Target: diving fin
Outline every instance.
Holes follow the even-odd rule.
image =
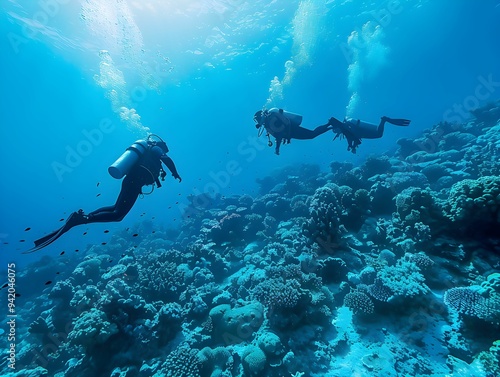
[[[66,222],[62,227],[39,239],[34,242],[35,246],[27,251],[23,252],[23,254],[27,254],[35,252],[51,244],[59,238],[65,233],[75,226],[85,223],[84,218],[83,211],[80,211],[72,213],[68,218]]]
[[[63,234],[69,229],[65,230],[66,225],[65,225],[58,230],[53,232],[46,236],[40,239],[35,241],[35,246],[32,248],[26,251],[22,252],[22,254],[29,254],[37,251],[49,245],[58,239]]]
[[[397,126],[407,126],[410,124],[411,120],[403,119],[394,119],[390,118],[386,120],[388,121],[387,122]]]
[[[65,225],[62,226],[62,227],[58,229],[39,239],[34,241],[35,247],[37,247],[43,244],[54,237],[63,229]]]

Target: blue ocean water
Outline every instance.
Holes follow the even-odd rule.
[[[480,376],[498,372],[498,348],[487,355],[498,327],[498,268],[493,257],[498,240],[498,220],[465,224],[450,203],[441,205],[457,229],[433,213],[428,200],[406,210],[398,202],[405,188],[431,189],[431,197],[451,203],[451,185],[471,179],[493,191],[484,203],[498,202],[494,183],[478,181],[481,177],[498,177],[497,115],[500,81],[500,3],[496,0],[480,1],[273,1],[215,0],[211,1],[45,0],[33,2],[5,0],[0,11],[2,169],[0,235],[0,283],[8,282],[7,264],[16,264],[17,286],[16,369],[9,368],[8,351],[0,362],[4,375],[111,376],[172,376],[301,375],[328,376],[427,375]],[[140,198],[122,222],[78,226],[46,248],[32,254],[22,254],[38,238],[59,227],[70,213],[81,208],[86,212],[114,203],[122,184],[106,171],[131,143],[150,133],[164,137],[183,182],[169,176],[151,195]],[[263,108],[277,107],[303,115],[303,126],[312,129],[334,117],[341,120],[347,116],[377,123],[381,116],[411,119],[410,127],[386,126],[383,138],[363,141],[355,155],[347,150],[347,142],[329,132],[311,140],[293,140],[276,154],[254,127],[253,114]],[[394,312],[395,305],[415,295],[392,288],[395,302],[375,301],[372,318],[356,318],[358,308],[348,298],[375,300],[378,281],[400,281],[405,274],[427,279],[411,312]],[[469,295],[494,311],[483,316],[443,298],[447,290],[479,286],[497,292],[497,298]],[[273,313],[273,291],[300,290],[299,299],[311,302]],[[234,335],[235,328],[221,325],[231,311],[255,336],[224,337],[218,331]],[[425,253],[439,269],[432,277],[414,270],[418,253]],[[360,189],[372,198],[354,212],[345,202]],[[473,138],[491,154],[481,158],[466,137],[442,139],[456,130]],[[170,273],[185,281],[172,295],[160,295],[169,284],[152,287],[149,281],[173,283]],[[223,359],[222,365],[202,362],[198,372],[177,366],[193,359]],[[403,349],[397,338],[411,327],[423,336]],[[400,319],[422,314],[428,326],[424,332]],[[487,232],[474,240],[460,240],[457,235],[477,226]],[[317,239],[317,232],[327,232],[338,251],[332,254]],[[412,159],[398,139],[414,140],[421,154]],[[192,212],[190,202],[206,194],[218,198]],[[471,315],[481,332],[470,334],[475,322],[459,327],[456,315]],[[463,255],[441,253],[445,238],[449,245],[462,245]],[[2,314],[1,347],[8,346],[8,316]],[[61,341],[47,341],[49,335],[61,332],[61,323],[73,325]],[[383,249],[395,255],[398,262],[373,262]],[[336,198],[341,203],[336,217],[322,207]],[[383,184],[393,185],[388,202],[377,188]],[[51,347],[43,362],[33,357],[33,349],[46,350]],[[261,320],[258,327],[240,312],[244,308]],[[71,312],[85,296],[95,305]],[[92,276],[81,263],[100,261]],[[7,287],[3,288],[1,313],[7,313]],[[436,153],[457,150],[461,157],[438,157]],[[112,351],[107,364],[97,359],[104,349]],[[415,351],[413,369],[401,354]],[[451,309],[448,317],[436,308],[445,301]],[[396,172],[408,177],[409,185],[396,183]],[[404,219],[424,207],[417,222]],[[470,254],[479,248],[478,241],[490,257]],[[355,330],[339,330],[343,322],[353,322]],[[395,157],[412,168],[395,169]],[[447,257],[461,268],[447,271]],[[134,268],[139,280],[125,279]],[[416,244],[407,250],[401,236]],[[391,202],[401,221],[391,218]],[[372,267],[377,279],[364,278]],[[215,330],[204,333],[210,318]],[[136,354],[142,343],[151,351]],[[407,194],[414,202],[425,194]],[[66,311],[69,317],[57,318],[57,311]],[[424,163],[441,165],[432,172]],[[303,265],[324,266],[314,272]],[[337,191],[328,184],[351,187]],[[348,363],[365,358],[359,367]],[[387,212],[374,209],[388,203]],[[451,130],[437,124],[456,124]],[[353,249],[361,254],[354,262]]]

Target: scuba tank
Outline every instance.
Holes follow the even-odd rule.
[[[344,122],[346,123],[350,123],[352,125],[364,130],[365,129],[371,130],[379,128],[378,127],[378,125],[371,123],[362,121],[358,119],[348,118],[346,118]]]
[[[120,179],[130,172],[130,171],[149,148],[152,154],[152,155],[159,159],[164,154],[168,153],[169,151],[168,147],[161,137],[151,133],[146,140],[138,140],[131,145],[127,149],[108,169],[109,174],[116,179]],[[159,188],[162,185],[157,182]],[[159,140],[154,140],[155,138]]]
[[[130,172],[131,169],[136,163],[148,148],[149,146],[147,140],[138,140],[127,148],[125,152],[108,168],[108,171],[111,176],[116,179],[120,179]]]
[[[282,109],[273,108],[269,110],[269,113],[274,113],[278,112],[286,117],[290,121],[292,126],[299,126],[302,122],[303,118],[302,115],[301,115],[294,113],[289,112]]]

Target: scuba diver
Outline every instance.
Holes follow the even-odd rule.
[[[330,118],[328,124],[332,126],[332,130],[336,135],[333,140],[337,139],[340,135],[340,138],[346,138],[348,143],[348,150],[356,154],[356,149],[361,143],[361,139],[365,138],[368,139],[382,138],[384,131],[385,122],[398,126],[408,126],[411,121],[406,119],[395,119],[382,116],[379,125],[362,121],[358,119],[346,118],[342,122],[335,118],[334,117]]]
[[[261,136],[265,128],[266,134],[268,138],[268,145],[272,146],[273,144],[270,139],[270,134],[274,137],[276,142],[275,153],[279,156],[281,143],[290,144],[291,139],[307,140],[312,139],[332,129],[332,127],[329,123],[317,127],[313,130],[307,129],[300,126],[302,122],[302,116],[300,115],[288,112],[281,109],[273,108],[269,110],[260,110],[255,113],[253,118],[256,123],[256,127],[259,131],[258,135]]]
[[[169,150],[165,142],[158,135],[150,134],[146,140],[139,140],[132,144],[107,170],[113,178],[120,179],[124,177],[119,195],[114,205],[101,208],[87,214],[81,210],[71,213],[66,222],[61,228],[35,241],[35,247],[24,253],[31,253],[49,245],[75,226],[98,222],[113,222],[121,221],[131,209],[139,196],[143,194],[142,187],[146,185],[153,185],[151,193],[154,189],[154,183],[159,189],[161,185],[159,178],[164,181],[166,174],[162,166],[162,162],[168,168],[174,178],[182,181],[171,158],[167,156]]]

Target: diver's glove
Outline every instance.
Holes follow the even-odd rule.
[[[181,181],[182,183],[182,178],[177,174],[173,174],[174,179],[178,179],[180,183]]]

